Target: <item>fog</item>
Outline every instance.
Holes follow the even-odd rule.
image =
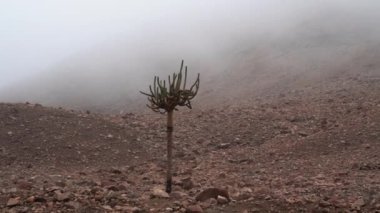
[[[83,0],[57,1],[0,1],[0,102],[37,102],[48,105],[102,111],[134,110],[140,107],[145,98],[137,92],[147,88],[154,75],[164,76],[178,70],[181,58],[185,60],[191,74],[201,73],[201,98],[226,94],[233,96],[239,93],[220,92],[221,88],[237,90],[251,90],[250,84],[257,84],[255,91],[278,84],[279,80],[278,73],[301,76],[306,72],[317,74],[342,69],[355,58],[368,58],[368,60],[358,60],[361,65],[378,63],[380,34],[380,30],[378,26],[380,2],[373,0],[358,1],[350,0],[316,0],[312,1],[296,0],[238,0],[182,1],[178,0],[148,1],[87,1]],[[260,77],[264,72],[270,74],[265,85]],[[247,82],[243,84],[236,83],[240,74]]]

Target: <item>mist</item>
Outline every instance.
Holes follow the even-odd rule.
[[[343,0],[331,1],[324,0],[306,1],[297,0],[287,1],[274,0],[268,1],[250,0],[226,1],[90,1],[79,0],[55,2],[49,1],[4,1],[0,3],[0,73],[2,77],[0,81],[0,102],[36,102],[48,105],[108,112],[131,111],[140,109],[145,100],[137,91],[147,89],[154,75],[165,76],[179,69],[180,61],[184,59],[192,76],[201,72],[201,88],[199,102],[211,100],[215,103],[235,98],[247,93],[256,96],[282,90],[290,85],[295,85],[298,78],[307,81],[323,80],[322,76],[343,75],[345,70],[354,70],[360,72],[363,66],[378,63],[380,44],[380,30],[378,26],[380,2],[368,0],[364,1]],[[375,68],[371,71],[378,73],[379,69]]]

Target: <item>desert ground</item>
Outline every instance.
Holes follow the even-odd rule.
[[[253,97],[234,99],[224,104],[212,104],[213,99],[203,106],[199,104],[192,110],[180,109],[174,116],[174,188],[170,195],[164,192],[166,169],[166,116],[147,111],[121,114],[110,114],[43,106],[37,103],[0,103],[0,208],[5,212],[232,212],[380,212],[380,73],[373,68],[366,72],[351,72],[323,79],[308,86],[299,86]],[[227,190],[230,201],[221,196],[201,201],[195,201],[196,195],[209,188]],[[205,103],[210,92],[199,98]]]

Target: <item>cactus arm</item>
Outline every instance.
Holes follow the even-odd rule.
[[[190,100],[192,100],[197,94],[199,89],[200,81],[200,74],[198,74],[196,80],[189,89],[186,89],[187,79],[187,66],[184,66],[184,62],[182,59],[180,70],[178,73],[174,73],[168,76],[168,84],[166,84],[166,80],[160,80],[159,76],[154,76],[153,85],[149,85],[149,92],[140,91],[140,93],[148,97],[149,104],[147,106],[155,112],[163,113],[168,112],[174,110],[179,110],[175,107],[180,106],[185,106],[191,109],[192,108]]]
[[[185,75],[183,87],[183,90],[185,90],[187,79],[187,66],[185,66]]]
[[[181,61],[180,71],[182,71],[184,63],[184,60]]]
[[[150,94],[146,93],[142,91],[140,91],[140,93],[149,97],[154,97]]]
[[[194,97],[197,93],[199,88],[200,80],[200,75],[199,72],[196,80],[192,86],[190,87],[190,91],[195,95],[193,95]],[[195,86],[195,90],[193,93],[193,89]]]

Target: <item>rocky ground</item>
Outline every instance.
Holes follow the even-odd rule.
[[[3,212],[380,212],[380,78],[348,78],[309,89],[289,91],[281,94],[215,108],[184,110],[175,113],[174,188],[170,196],[164,192],[166,147],[165,116],[152,114],[128,114],[111,116],[44,107],[37,104],[0,104],[0,207]],[[200,202],[195,200],[197,195],[209,187],[228,191],[231,202],[221,195]]]

